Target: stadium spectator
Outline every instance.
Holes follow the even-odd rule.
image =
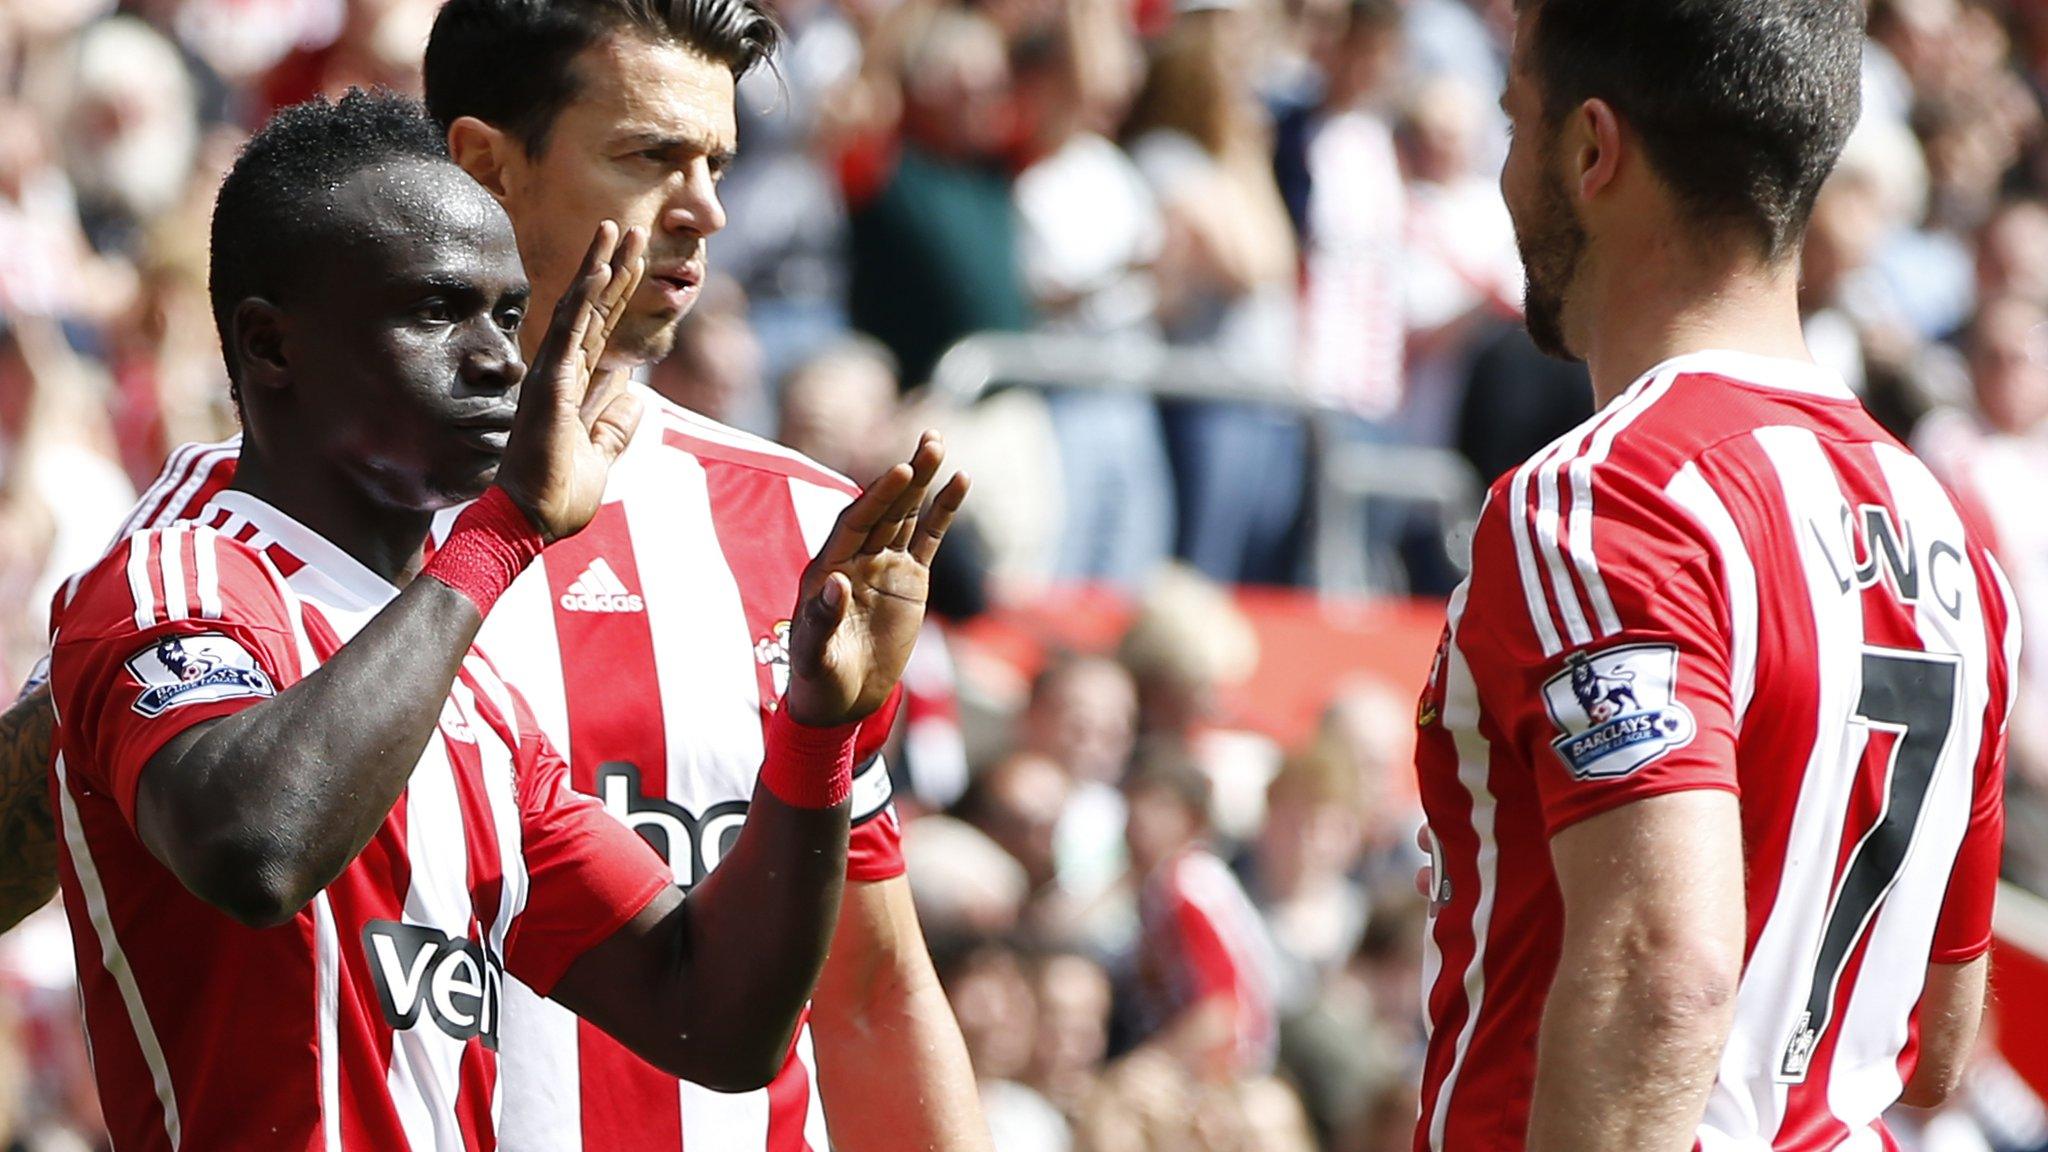
[[[881,461],[878,449],[893,442],[899,387],[893,357],[874,340],[851,336],[819,349],[804,359],[783,379],[778,396],[777,440],[846,476],[858,478],[875,474]]]
[[[882,341],[898,359],[905,384],[923,384],[946,347],[978,330],[1026,330],[1035,319],[1018,262],[1017,231],[1011,191],[1014,139],[1007,49],[995,26],[974,10],[927,6],[912,10],[914,23],[899,64],[900,123],[888,124],[851,143],[840,167],[851,217],[849,298],[854,326]]]
[[[1032,160],[1015,181],[1021,267],[1046,331],[1092,336],[1116,344],[1148,346],[1159,339],[1155,269],[1164,241],[1164,223],[1152,192],[1134,163],[1110,140],[1132,97],[1139,65],[1112,0],[1069,0],[1053,27],[1039,31],[1019,49],[1031,53],[1017,63],[1019,105],[1030,128]],[[1052,573],[1060,580],[1106,581],[1134,591],[1172,554],[1172,480],[1156,408],[1148,396],[1125,392],[1102,380],[1097,386],[1057,390],[1045,398],[1057,442],[1064,511]]]
[[[1127,147],[1159,199],[1168,230],[1157,270],[1161,321],[1172,344],[1201,349],[1271,394],[1291,394],[1295,315],[1296,246],[1272,171],[1272,126],[1253,89],[1263,10],[1248,5],[1197,0],[1184,10],[1153,49],[1152,63],[1123,131]],[[1304,512],[1305,433],[1294,416],[1253,403],[1175,405],[1166,407],[1166,431],[1176,479],[1177,555],[1214,580],[1289,584],[1297,577],[1300,520]]]
[[[1269,1071],[1277,1045],[1279,972],[1260,916],[1233,875],[1209,847],[1211,787],[1202,772],[1169,751],[1143,757],[1124,784],[1129,810],[1126,834],[1139,908],[1139,939],[1135,959],[1138,1035],[1141,1042],[1170,1054],[1197,1078],[1226,1084],[1242,1074]]]

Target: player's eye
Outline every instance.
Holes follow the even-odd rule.
[[[506,333],[515,334],[519,331],[524,315],[524,309],[517,307],[511,307],[500,310],[496,317],[497,325]]]
[[[434,299],[422,303],[415,308],[413,313],[416,320],[429,324],[443,324],[452,323],[455,318],[453,310],[446,300]]]

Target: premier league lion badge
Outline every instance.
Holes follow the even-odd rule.
[[[1548,680],[1543,687],[1546,709],[1561,734],[1551,745],[1574,778],[1587,781],[1626,777],[1671,750],[1689,744],[1697,730],[1693,715],[1675,695],[1679,659],[1676,646],[1638,643],[1595,653],[1574,653],[1567,657],[1565,670]]]
[[[235,641],[219,633],[190,636],[168,636],[134,655],[125,663],[128,670],[145,690],[132,705],[136,713],[152,718],[174,707],[246,697],[269,697],[276,694],[272,682],[247,651]]]

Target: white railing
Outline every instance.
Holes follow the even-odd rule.
[[[1443,449],[1352,442],[1341,433],[1347,416],[1339,409],[1306,396],[1285,371],[1261,372],[1209,352],[1172,347],[1153,341],[1051,334],[981,333],[962,340],[947,351],[933,370],[929,391],[950,404],[966,407],[1001,387],[1128,391],[1163,399],[1257,404],[1296,414],[1307,424],[1311,435],[1312,567],[1316,589],[1328,595],[1399,592],[1398,565],[1376,561],[1367,529],[1367,504],[1384,501],[1428,509],[1445,529],[1452,559],[1462,566],[1468,559],[1470,533],[1485,486],[1463,457]]]

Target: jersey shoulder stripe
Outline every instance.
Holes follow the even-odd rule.
[[[752,468],[851,495],[858,495],[859,487],[852,480],[780,444],[719,423],[656,396],[646,419],[655,420],[663,446],[702,459]]]
[[[1498,481],[1487,507],[1505,518],[1514,553],[1514,568],[1532,628],[1546,657],[1618,633],[1622,628],[1594,545],[1601,481],[1614,456],[1619,438],[1669,395],[1678,371],[1668,370],[1644,376],[1605,408]]]
[[[205,502],[202,492],[208,496],[227,481],[221,465],[238,459],[242,437],[237,435],[226,440],[209,444],[187,443],[174,450],[163,471],[138,502],[111,542],[110,546],[136,531],[191,517]]]

